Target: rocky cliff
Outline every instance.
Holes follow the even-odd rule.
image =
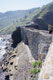
[[[17,42],[17,45],[19,42],[23,41],[25,44],[28,45],[31,51],[32,54],[35,59],[38,59],[39,58],[39,55],[40,53],[44,55],[45,56],[48,51],[48,49],[51,42],[52,41],[52,38],[50,34],[49,35],[47,31],[41,31],[41,30],[37,30],[37,29],[31,29],[30,28],[29,29],[25,27],[22,28],[21,26],[20,28],[17,28],[17,30],[12,34],[12,38],[14,42],[14,46],[16,42]],[[16,36],[14,37],[14,35]],[[19,31],[18,30],[19,29]],[[15,37],[16,37],[16,38]],[[16,41],[17,40],[17,41]]]
[[[42,64],[42,68],[41,71],[39,75],[39,79],[37,80],[53,80],[53,41],[52,44],[51,44],[49,49],[48,52],[48,53],[45,60],[43,66]]]
[[[12,47],[13,45],[14,49],[11,54],[10,54],[8,58],[6,58],[6,62],[3,64],[2,65],[0,68],[1,71],[2,69],[2,72],[0,74],[0,80],[32,80],[33,76],[33,73],[32,75],[30,71],[33,69],[32,61],[33,62],[38,60],[39,62],[40,54],[43,54],[42,58],[44,59],[48,51],[48,49],[51,43],[52,39],[52,35],[50,33],[49,35],[47,31],[43,31],[35,29],[23,27],[20,27],[16,29],[17,30],[13,32],[12,36],[13,42]],[[36,80],[38,80],[38,77],[39,71],[36,76],[33,78]]]

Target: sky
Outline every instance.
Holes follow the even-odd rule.
[[[24,10],[33,8],[38,7],[40,7],[49,3],[52,1],[53,1],[53,0],[0,0],[0,12],[4,12],[14,10],[12,11],[17,10]]]

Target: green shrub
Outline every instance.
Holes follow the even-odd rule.
[[[51,30],[51,26],[52,25],[48,24],[48,30]]]
[[[34,80],[33,76],[31,80]]]
[[[33,74],[36,74],[37,73],[37,69],[35,67],[33,70]]]
[[[42,62],[43,61],[38,61],[37,63],[39,67],[40,67],[40,66]]]
[[[30,72],[32,75],[33,71],[33,70],[31,70]]]
[[[38,69],[38,72],[40,72],[40,69]]]
[[[33,69],[29,72],[33,75],[31,80],[35,80],[33,79],[35,78],[37,73],[40,72],[40,67],[42,63],[41,59],[40,61],[35,61],[32,63],[33,67]]]
[[[37,66],[37,62],[35,61],[32,63],[33,67],[36,67]]]

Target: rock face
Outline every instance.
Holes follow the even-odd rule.
[[[39,27],[37,23],[33,22],[30,23],[25,26],[27,28],[35,29],[39,29]]]
[[[10,74],[13,74],[13,76],[10,76],[10,80],[31,80],[30,73],[31,68],[32,70],[32,64],[31,64],[34,59],[32,56],[31,52],[30,51],[29,47],[22,42],[19,44],[18,43],[16,56],[15,58],[11,58],[10,62],[13,61],[13,65],[10,65],[10,63],[8,64],[8,68],[10,71],[11,69]]]
[[[42,31],[30,28],[22,27],[24,28],[21,27],[17,28],[17,30],[13,32],[12,37],[13,41],[13,45],[11,46],[16,47],[14,49],[8,57],[8,59],[6,56],[6,61],[2,66],[0,69],[1,70],[3,71],[0,71],[1,72],[0,76],[0,80],[32,80],[33,75],[31,74],[30,73],[31,70],[33,69],[32,62],[39,59],[40,57],[40,53],[43,54],[43,58],[44,58],[48,51],[48,49],[50,45],[52,39],[52,35],[51,34],[47,34],[49,33],[45,31]],[[33,79],[38,80],[38,76],[39,72],[36,77]],[[48,74],[45,76],[43,77],[49,78]]]
[[[47,30],[48,32],[48,24],[42,19],[37,19],[32,21],[34,21],[34,22],[38,24],[39,28],[39,30]]]
[[[52,44],[51,44],[49,49],[48,52],[48,53],[46,57],[45,61],[42,67],[41,71],[39,75],[39,79],[37,80],[53,80],[53,41]]]
[[[38,59],[40,55],[39,54],[41,53],[42,54],[45,56],[48,51],[48,49],[51,42],[52,41],[52,38],[50,34],[48,34],[48,32],[45,31],[40,31],[40,30],[33,29],[33,30],[29,28],[29,29],[25,27],[23,27],[24,28],[20,27],[20,30],[18,30],[19,28],[15,32],[18,32],[15,34],[14,32],[13,35],[12,35],[14,38],[13,38],[13,42],[16,43],[16,41],[15,40],[17,40],[17,44],[22,41],[22,40],[24,43],[27,44],[29,47],[30,48],[32,55],[35,59]],[[14,36],[15,35],[17,37],[17,39]],[[19,32],[19,31],[21,31]],[[18,34],[18,33],[20,33]],[[20,40],[20,41],[19,41]]]
[[[47,23],[53,26],[53,21],[52,23],[53,19],[53,5],[51,8],[52,10],[48,11],[47,14],[44,15],[43,18]]]
[[[21,30],[19,26],[16,31],[13,32],[12,37],[13,41],[13,45],[11,46],[16,47],[17,44],[22,40],[21,37]]]
[[[7,63],[5,66],[3,63],[2,67],[3,69],[2,70],[6,69],[7,67],[7,72],[6,70],[1,73],[0,76],[0,80],[31,80],[31,76],[30,71],[32,68],[32,63],[35,59],[33,57],[29,48],[26,44],[23,43],[25,42],[20,42],[17,47],[16,47],[12,53],[7,59]],[[36,80],[37,80],[37,79],[36,78]]]

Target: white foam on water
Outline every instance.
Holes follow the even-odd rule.
[[[4,39],[0,37],[0,40]]]
[[[2,57],[6,52],[5,48],[6,46],[6,41],[3,41],[3,38],[0,37],[0,60]]]
[[[5,49],[1,49],[0,54],[0,60],[6,52]]]

